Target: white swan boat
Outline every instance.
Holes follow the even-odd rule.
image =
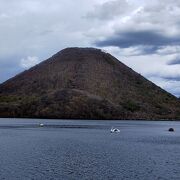
[[[113,133],[117,133],[121,131],[117,128],[111,128],[110,132]]]

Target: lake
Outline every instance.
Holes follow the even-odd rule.
[[[151,180],[171,180],[180,180],[180,122],[160,121],[102,121],[94,120],[90,121],[84,120],[48,120],[26,119],[0,119],[0,179],[14,180],[18,179],[29,180],[52,180],[56,179],[79,180],[81,179],[86,180],[92,179],[99,180],[114,179]],[[120,129],[121,133],[109,133],[112,126]],[[175,132],[170,132],[167,130],[171,127],[175,128]],[[44,123],[43,127],[39,127],[39,123]]]

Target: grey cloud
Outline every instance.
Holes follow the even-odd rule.
[[[0,84],[7,80],[8,79],[14,76],[23,71],[23,69],[22,69],[17,66],[15,67],[11,67],[3,69],[0,68],[1,73],[0,80]]]
[[[159,78],[170,81],[175,81],[180,82],[180,75],[175,73],[173,74],[175,75],[171,75],[165,74],[167,73],[162,74],[159,72],[155,73],[150,74],[152,73],[150,73],[145,77],[150,78]]]
[[[3,81],[7,80],[7,77],[12,77],[18,73],[24,70],[22,69],[24,68],[19,67],[20,59],[20,57],[18,56],[13,56],[15,57],[10,57],[2,58],[1,56],[0,61],[0,83],[5,82]]]
[[[19,61],[23,58],[30,56],[37,56],[41,60],[45,59],[62,49],[69,46],[86,46],[88,40],[83,38],[83,31],[86,31],[91,25],[87,20],[82,18],[89,10],[95,3],[94,0],[85,0],[87,1],[79,0],[61,0],[61,2],[58,0],[50,1],[52,0],[26,0],[28,1],[21,0],[15,1],[17,0],[6,1],[8,0],[1,0],[0,5],[0,82],[4,81],[21,70]],[[81,5],[81,8],[78,7]]]
[[[162,47],[165,46],[169,45],[170,46],[180,45],[180,37],[169,37],[157,32],[153,31],[138,31],[132,32],[134,31],[129,31],[127,32],[121,32],[116,34],[111,37],[109,37],[104,40],[96,41],[95,44],[96,45],[100,47],[113,46],[119,47],[122,48],[126,48],[136,46],[141,46],[142,48],[142,52],[149,54],[151,54],[155,52]]]
[[[110,46],[122,48],[136,47],[138,55],[147,55],[156,53],[157,54],[161,53],[165,54],[169,54],[169,50],[165,47],[170,46],[170,47],[179,46],[180,48],[180,36],[179,31],[180,25],[179,21],[180,9],[179,2],[172,0],[165,0],[162,2],[161,0],[151,1],[146,2],[146,1],[129,0],[124,3],[124,1],[115,0],[113,1],[107,2],[96,7],[92,13],[97,20],[99,20],[101,26],[94,29],[90,31],[96,38],[94,45],[101,47],[106,47]],[[121,11],[121,3],[122,1],[125,5]],[[104,23],[104,29],[102,24],[102,18]],[[170,54],[171,53],[175,51],[176,50],[171,50]],[[118,12],[115,8],[120,9]],[[107,13],[111,10],[111,14]]]
[[[176,75],[178,76],[169,77],[167,76],[163,77],[164,79],[174,81],[180,81],[180,76]]]
[[[159,75],[157,72],[156,74],[148,75],[147,78],[154,82],[154,83],[159,85],[161,87],[167,91],[171,93],[177,97],[180,97],[180,76],[173,76],[163,75],[165,76]]]
[[[114,17],[121,14],[121,15],[125,13],[129,10],[131,9],[131,7],[126,0],[120,0],[122,1],[116,0],[112,0],[107,2],[106,2],[102,4],[98,5],[95,6],[93,11],[92,11],[88,13],[87,13],[86,17],[88,18],[92,18],[102,20],[112,19]]]
[[[180,56],[176,57],[176,58],[172,60],[167,63],[169,65],[180,65]]]

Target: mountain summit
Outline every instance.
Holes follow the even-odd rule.
[[[17,117],[40,118],[81,119],[180,119],[180,103],[178,99],[169,93],[157,86],[134,71],[109,54],[98,49],[90,48],[68,48],[59,52],[47,60],[12,78],[0,85],[0,117]]]

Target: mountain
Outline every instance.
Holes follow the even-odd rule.
[[[17,117],[40,118],[82,119],[180,119],[180,102],[177,98],[154,84],[122,63],[113,56],[98,49],[90,48],[66,48],[45,61],[14,77],[5,82],[0,85],[0,117]]]

